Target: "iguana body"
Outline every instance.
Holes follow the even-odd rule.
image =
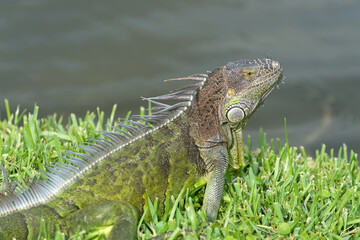
[[[242,156],[241,130],[250,116],[273,88],[281,79],[282,68],[278,62],[268,59],[234,61],[214,70],[207,75],[195,75],[174,80],[192,80],[196,82],[178,91],[162,96],[148,99],[156,105],[154,115],[142,117],[145,124],[138,121],[127,121],[128,125],[119,125],[126,130],[117,129],[116,133],[104,132],[105,139],[98,139],[81,148],[89,154],[73,153],[65,158],[74,165],[63,164],[50,167],[50,172],[44,175],[44,179],[30,185],[27,191],[19,186],[14,193],[8,192],[0,195],[0,239],[38,239],[41,218],[45,220],[49,234],[55,230],[54,226],[59,225],[66,234],[73,234],[80,229],[91,230],[101,226],[113,226],[108,239],[127,239],[136,237],[137,214],[142,211],[147,195],[153,200],[156,196],[164,208],[168,208],[170,195],[177,195],[183,187],[190,187],[202,176],[207,177],[208,183],[204,198],[204,209],[209,221],[215,221],[219,207],[224,183],[224,176],[228,163],[228,152],[234,161]],[[170,99],[178,100],[176,104],[170,105],[157,102]]]

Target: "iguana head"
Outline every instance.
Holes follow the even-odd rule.
[[[226,89],[223,100],[219,109],[220,120],[222,125],[226,124],[230,126],[231,129],[235,129],[244,125],[246,121],[269,94],[272,90],[279,82],[281,79],[283,69],[279,62],[269,59],[258,59],[256,60],[244,60],[228,63],[224,68],[224,78]]]
[[[233,148],[239,145],[239,131],[245,126],[246,122],[278,83],[281,79],[283,69],[280,63],[271,59],[265,58],[266,59],[246,60],[242,60],[229,63],[212,71],[207,78],[206,82],[195,96],[191,112],[192,124],[192,131],[196,144],[200,147],[209,147],[226,142],[229,148]],[[239,150],[229,152],[238,152]]]

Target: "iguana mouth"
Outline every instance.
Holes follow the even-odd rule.
[[[278,86],[281,82],[283,82],[284,77],[282,71],[282,66],[280,70],[281,72],[281,73],[277,79],[269,88],[262,96],[259,103],[262,104],[264,101],[276,86],[277,88]]]

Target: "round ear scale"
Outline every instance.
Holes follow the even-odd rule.
[[[229,121],[233,123],[239,122],[243,119],[245,115],[244,111],[241,108],[235,107],[233,108],[232,108],[227,112],[226,116]]]

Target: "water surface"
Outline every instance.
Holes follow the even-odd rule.
[[[123,117],[129,109],[136,113],[142,103],[139,96],[153,96],[167,93],[174,85],[162,83],[163,79],[205,72],[232,60],[270,56],[284,64],[285,84],[281,84],[279,90],[275,90],[247,126],[246,133],[256,138],[260,126],[272,138],[284,138],[283,122],[286,116],[290,144],[296,146],[305,145],[309,151],[320,148],[322,143],[336,149],[344,143],[359,153],[360,143],[360,113],[359,109],[360,95],[360,30],[360,2],[356,0],[334,1],[330,0],[276,1],[207,1],[130,1],[106,2],[72,1],[21,0],[0,2],[0,101],[1,116],[5,117],[3,99],[8,98],[13,109],[18,105],[23,109],[32,110],[35,103],[40,106],[40,116],[56,113],[65,116],[73,112],[81,116],[88,110],[94,111],[98,106],[108,114],[116,102]]]

